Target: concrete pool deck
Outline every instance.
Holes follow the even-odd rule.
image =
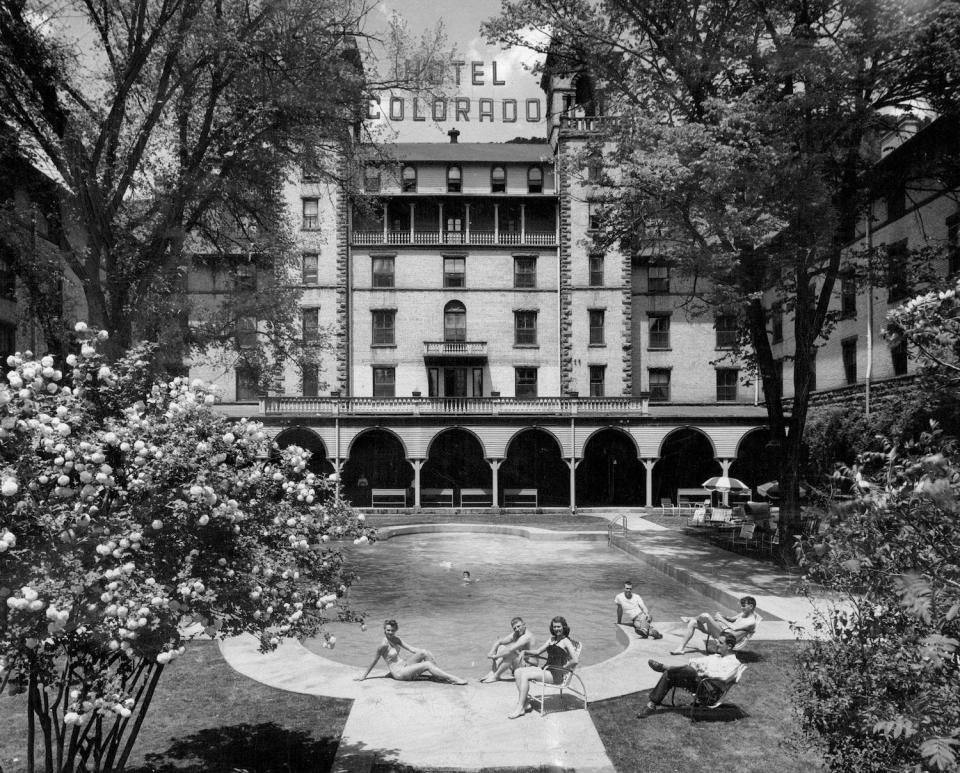
[[[486,768],[537,767],[610,773],[614,770],[588,712],[572,709],[577,705],[571,695],[564,698],[564,710],[542,716],[534,712],[512,721],[506,718],[517,697],[512,680],[486,686],[475,681],[463,687],[426,682],[396,682],[378,669],[364,682],[354,681],[360,670],[312,653],[297,642],[287,642],[272,653],[260,655],[254,637],[241,637],[221,643],[222,655],[235,670],[263,684],[298,693],[352,699],[354,703],[345,725],[333,771],[369,771],[375,761],[419,768],[468,771]],[[775,567],[658,526],[633,515],[627,515],[627,533],[614,538],[614,544],[637,558],[639,564],[668,573],[683,583],[717,600],[720,607],[730,608],[740,595],[754,595],[764,619],[753,640],[793,640],[791,621],[808,629],[813,607],[807,599],[790,592],[798,579]],[[646,666],[650,657],[670,665],[682,663],[688,658],[668,654],[679,645],[681,622],[657,622],[664,639],[640,639],[625,627],[610,623],[627,647],[616,656],[580,670],[591,703],[652,688],[659,675]],[[463,524],[386,527],[379,531],[384,539],[403,533],[461,531],[514,534],[532,539],[607,539],[607,531],[561,532],[517,525]],[[547,711],[561,708],[557,694],[548,692]],[[703,636],[697,633],[690,646],[703,648]]]

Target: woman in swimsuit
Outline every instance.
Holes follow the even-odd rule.
[[[364,681],[382,656],[386,663],[391,676],[395,679],[405,681],[412,680],[424,674],[456,685],[465,685],[467,682],[440,669],[429,651],[410,647],[404,643],[396,633],[399,627],[395,620],[389,619],[384,622],[384,638],[373,661],[362,676],[355,679],[359,681]],[[406,649],[414,655],[408,664],[399,657],[401,649]]]
[[[554,684],[561,682],[565,675],[565,671],[555,670],[559,668],[572,669],[577,665],[577,646],[569,637],[570,628],[563,616],[556,616],[551,621],[549,627],[551,638],[537,650],[525,651],[522,655],[530,654],[539,657],[546,651],[546,662],[544,667],[536,666],[528,666],[516,669],[514,674],[518,692],[518,702],[516,708],[507,718],[519,718],[529,709],[528,698],[530,681],[541,682],[550,677]]]

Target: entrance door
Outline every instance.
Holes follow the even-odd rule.
[[[444,369],[444,396],[449,397],[467,397],[467,369],[464,367],[448,367]]]

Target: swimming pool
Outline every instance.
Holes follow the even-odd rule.
[[[331,624],[328,629],[338,638],[334,649],[323,648],[320,639],[303,642],[309,649],[328,658],[357,668],[368,666],[382,638],[383,619],[394,618],[400,623],[399,634],[407,644],[432,650],[440,666],[464,677],[481,676],[488,663],[485,656],[494,639],[509,633],[509,618],[521,615],[539,643],[546,641],[548,621],[557,613],[566,617],[573,638],[584,643],[582,664],[598,663],[619,653],[625,646],[624,637],[616,637],[614,597],[621,591],[624,579],[633,578],[635,592],[643,598],[655,620],[678,622],[680,615],[716,609],[717,603],[603,542],[574,541],[532,541],[524,537],[484,533],[422,533],[400,536],[368,546],[349,546],[344,552],[361,577],[349,591],[351,608],[367,615],[367,631],[356,624]],[[470,571],[473,583],[461,582],[463,571]]]

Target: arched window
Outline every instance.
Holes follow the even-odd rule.
[[[491,170],[491,192],[496,193],[501,193],[506,191],[506,172],[504,166],[493,166]]]
[[[450,165],[447,170],[447,191],[453,193],[459,193],[462,189],[462,171],[460,165]]]
[[[466,309],[463,303],[459,301],[451,301],[444,306],[444,342],[459,342],[466,341]]]
[[[411,165],[407,165],[403,167],[401,177],[401,188],[402,192],[416,192],[417,188],[417,171],[415,167]]]
[[[528,169],[528,193],[543,193],[543,172],[541,166],[530,166]]]

